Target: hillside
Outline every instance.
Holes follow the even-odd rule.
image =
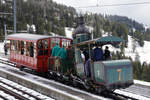
[[[143,40],[141,41],[145,40],[150,41],[150,27],[142,24],[143,23],[138,23],[138,22],[125,16],[121,16],[115,15],[114,16],[110,15],[106,15],[105,18],[112,22],[118,22],[124,24],[128,27],[129,33],[132,37],[134,34],[134,37],[138,39],[140,37],[138,33],[140,32],[142,36]]]
[[[29,31],[30,33],[43,34],[48,34],[49,32],[53,32],[57,34],[64,35],[65,35],[64,31],[64,27],[71,26],[69,27],[73,27],[74,21],[75,18],[73,17],[77,14],[75,9],[71,7],[68,7],[64,5],[60,5],[56,3],[51,0],[19,0],[15,1],[17,2],[17,31],[23,30],[27,30],[27,23],[29,27],[30,26],[35,25],[36,29],[35,33],[31,27],[30,27]],[[13,16],[9,15],[6,15],[2,16],[1,14],[0,19],[0,29],[1,37],[3,34],[1,33],[4,33],[4,24],[6,24],[8,28],[9,29],[13,30]],[[12,5],[13,4],[5,2],[3,3],[1,2],[6,0],[0,0],[0,5],[1,3],[0,10],[2,12],[12,12]]]
[[[115,22],[119,22],[127,25],[128,29],[131,29],[129,30],[134,29],[141,31],[145,31],[145,29],[143,25],[144,24],[139,23],[136,21],[125,16],[121,16],[115,15],[114,16],[110,15],[106,15],[105,18],[111,21]]]
[[[28,32],[36,34],[46,34],[55,33],[61,35],[66,35],[65,31],[65,27],[73,27],[73,28],[77,27],[77,19],[78,15],[76,11],[73,7],[69,7],[65,5],[61,5],[56,3],[51,0],[17,0],[17,30],[18,32],[22,30],[28,30]],[[102,36],[102,29],[106,32],[111,35],[122,37],[123,39],[127,41],[125,45],[127,46],[128,38],[129,33],[132,37],[133,34],[134,36],[137,40],[141,47],[142,46],[144,45],[143,39],[149,40],[150,35],[150,31],[142,31],[144,30],[143,25],[137,22],[126,17],[116,16],[104,16],[100,14],[98,14],[90,13],[82,15],[84,16],[86,25],[89,26],[93,27],[93,30],[94,38]],[[10,16],[6,15],[2,16],[1,14],[0,19],[0,36],[4,36],[4,24],[8,25],[7,26],[7,29],[13,30],[13,16],[9,15]],[[3,6],[0,6],[0,11],[8,12],[12,12],[12,8],[14,8],[9,6],[11,5],[6,3],[8,2],[2,3],[2,1],[7,1],[5,0],[0,0],[0,4]],[[34,28],[31,26],[35,26]]]

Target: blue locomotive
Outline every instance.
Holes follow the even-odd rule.
[[[114,60],[108,59],[110,60],[102,60],[96,61],[92,59],[92,50],[95,45],[100,47],[108,44],[116,45],[122,42],[124,42],[124,40],[118,37],[110,36],[101,37],[96,39],[91,40],[91,35],[87,28],[84,26],[83,19],[80,20],[82,20],[80,24],[76,29],[74,32],[73,39],[73,45],[75,53],[75,66],[76,78],[73,79],[74,83],[78,83],[82,84],[88,89],[93,89],[99,92],[106,91],[106,90],[111,91],[117,89],[126,88],[133,84],[133,72],[131,61],[128,59]],[[82,54],[83,50],[85,50],[87,51],[89,56],[88,59],[88,68],[86,68],[86,63],[82,58]],[[90,74],[88,77],[86,74],[87,69]]]

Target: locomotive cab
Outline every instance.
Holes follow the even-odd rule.
[[[75,59],[76,69],[77,75],[83,79],[90,80],[91,83],[94,84],[94,88],[95,87],[101,91],[106,90],[111,90],[123,88],[126,88],[133,84],[133,80],[132,65],[130,60],[129,59],[107,60],[94,61],[92,58],[92,49],[96,43],[99,47],[100,46],[108,44],[117,44],[124,41],[120,38],[111,36],[105,36],[107,37],[102,37],[97,39],[81,42],[77,44],[74,44],[75,48]],[[83,48],[86,49],[89,54],[89,58],[88,63],[84,61],[83,60],[81,55]],[[87,76],[86,71],[88,70],[90,74],[89,76]],[[88,68],[87,66],[86,64],[88,64]]]

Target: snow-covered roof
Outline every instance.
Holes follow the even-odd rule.
[[[34,34],[24,33],[19,33],[17,34],[12,34],[7,36],[7,39],[19,39],[20,41],[20,39],[32,41],[36,41],[42,39],[51,38],[49,37],[61,38],[70,39],[72,38],[68,38],[63,36],[55,36],[41,35]]]
[[[34,34],[24,33],[19,33],[17,34],[12,34],[7,36],[7,39],[18,39],[31,40],[36,41],[42,39],[49,38],[51,36],[41,35]]]

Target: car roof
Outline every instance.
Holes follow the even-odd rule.
[[[62,36],[55,36],[41,35],[34,34],[24,33],[15,33],[17,34],[12,34],[7,36],[7,40],[8,39],[12,40],[10,39],[17,40],[22,40],[33,41],[37,41],[42,39],[46,39],[51,37],[52,38],[53,37],[58,38],[62,38],[69,39],[71,38],[67,38]]]
[[[95,45],[96,44],[100,46],[109,44],[114,45],[118,44],[122,42],[125,42],[122,38],[113,36],[106,36],[102,37],[95,39],[82,42],[75,44],[71,45],[74,46],[80,46],[89,45],[87,44]]]
[[[49,38],[51,36],[39,35],[35,34],[23,33],[17,33],[19,34],[15,33],[17,34],[12,34],[7,36],[7,39],[17,39],[21,40],[19,39],[29,40],[33,40],[34,41],[42,39]]]

